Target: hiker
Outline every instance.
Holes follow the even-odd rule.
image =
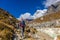
[[[24,39],[24,34],[25,28],[26,24],[25,26],[25,21],[22,19],[20,23],[20,26],[22,29],[21,33],[22,31],[22,36]]]

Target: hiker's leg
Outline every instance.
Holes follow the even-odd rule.
[[[25,27],[23,27],[23,34],[25,30]]]
[[[24,33],[25,29],[23,26],[22,33],[23,38],[24,37]]]
[[[23,27],[22,30],[22,38],[24,36],[23,33]]]

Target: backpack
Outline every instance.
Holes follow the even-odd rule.
[[[23,22],[20,22],[20,26],[23,27],[25,27],[25,21],[21,21]]]

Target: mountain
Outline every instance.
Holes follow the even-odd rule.
[[[25,39],[23,40],[49,40],[47,39],[52,40],[54,39],[49,36],[49,35],[42,32],[44,29],[45,28],[60,28],[60,2],[56,2],[58,3],[52,4],[49,8],[48,6],[48,11],[43,15],[45,16],[42,16],[39,18],[32,20],[34,19],[25,19],[29,21],[26,21],[26,29],[24,35],[25,33]],[[0,9],[0,39],[3,40],[13,40],[14,35],[16,32],[17,38],[22,40],[21,37],[21,30],[16,28],[16,23],[20,22],[13,16],[8,12],[4,10],[1,8]],[[42,31],[40,30],[43,29]],[[38,11],[37,13],[39,13]]]
[[[16,27],[15,29],[16,23],[19,21],[17,19],[13,17],[10,13],[6,11],[1,8],[0,9],[0,39],[3,40],[13,40],[14,29],[15,31]]]
[[[45,15],[53,13],[60,11],[60,1],[58,2],[57,2],[48,7],[47,13]]]
[[[60,2],[56,2],[58,3],[53,4],[50,6],[49,6],[47,11],[44,15],[44,16],[41,17],[34,20],[27,25],[31,26],[36,27],[44,28],[48,27],[46,28],[53,28],[51,27],[56,28],[60,28]]]

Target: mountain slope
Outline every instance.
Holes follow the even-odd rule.
[[[0,8],[0,39],[3,40],[13,40],[14,29],[15,31],[16,27],[15,29],[16,23],[19,21],[17,19],[13,17],[13,16],[6,11]]]

